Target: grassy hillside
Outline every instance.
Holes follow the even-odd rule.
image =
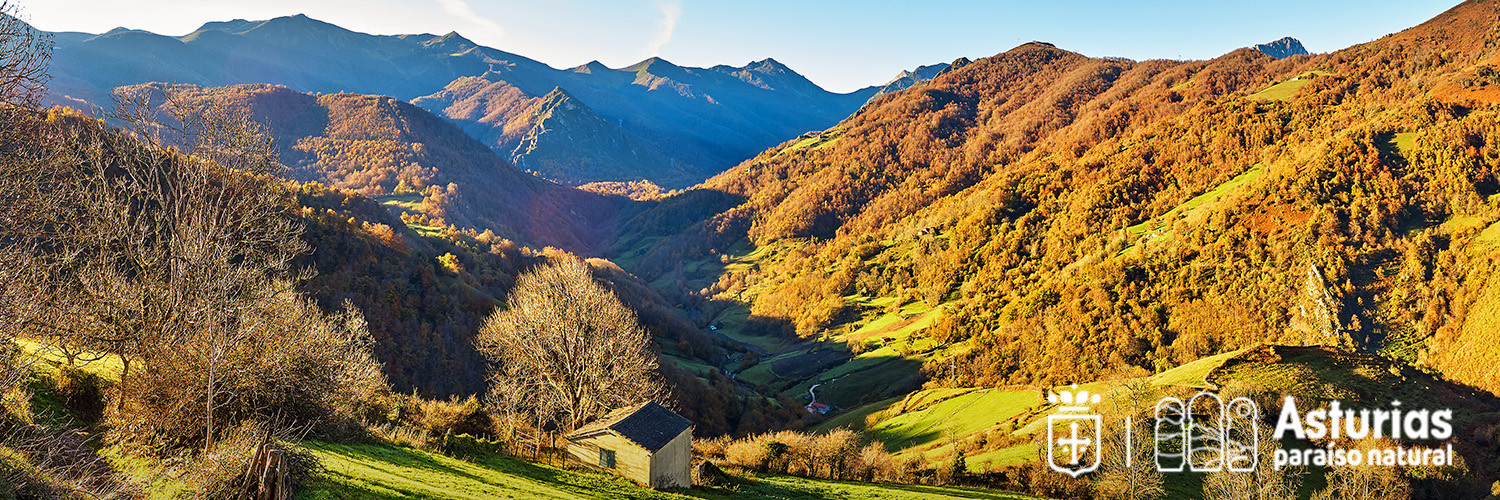
[[[973,488],[861,483],[736,473],[730,486],[672,491],[657,491],[641,488],[622,478],[594,473],[572,471],[506,457],[484,457],[471,462],[416,450],[372,445],[345,445],[310,443],[310,447],[325,465],[325,471],[295,497],[300,500],[385,499],[412,498],[464,500],[493,499],[782,499],[786,500],[815,499],[969,499],[1022,500],[1036,497]]]
[[[1147,401],[1173,394],[1179,397],[1201,390],[1215,390],[1230,385],[1296,397],[1304,406],[1339,399],[1347,406],[1378,407],[1396,399],[1413,408],[1454,408],[1457,430],[1483,434],[1500,426],[1500,397],[1438,378],[1392,360],[1369,354],[1317,347],[1262,345],[1203,358],[1155,375],[1090,384],[1084,388],[1109,398],[1122,393],[1129,384],[1146,388]],[[907,396],[868,404],[829,419],[812,428],[819,433],[847,427],[883,444],[898,456],[919,456],[934,467],[951,462],[955,449],[963,449],[969,470],[979,472],[1038,460],[1045,419],[1056,407],[1043,402],[1039,388],[942,388],[917,391]],[[1500,471],[1490,464],[1496,453],[1471,443],[1456,444],[1475,474],[1489,475]],[[1173,477],[1168,486],[1173,492],[1199,497],[1202,478]],[[1311,484],[1322,485],[1324,470],[1312,470]],[[1262,419],[1275,419],[1274,408],[1262,408]]]

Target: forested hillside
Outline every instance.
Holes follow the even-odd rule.
[[[296,193],[310,251],[297,261],[317,272],[301,287],[327,309],[336,309],[347,300],[362,311],[375,342],[372,348],[395,388],[432,397],[483,395],[488,385],[486,360],[473,343],[480,324],[505,300],[517,277],[534,266],[579,254],[586,256],[611,235],[617,214],[638,210],[629,199],[567,188],[518,171],[448,123],[420,109],[389,98],[348,94],[313,96],[277,86],[253,85],[215,88],[153,85],[121,88],[121,93],[156,113],[151,118],[171,124],[173,108],[212,105],[245,112],[272,136]],[[709,433],[762,430],[789,418],[757,397],[736,397],[734,384],[717,371],[679,370],[677,363],[664,363],[663,374],[682,410]],[[608,262],[597,261],[598,274],[638,314],[661,354],[699,366],[717,365],[724,352],[655,291]]]
[[[536,248],[551,246],[582,252],[600,246],[608,238],[614,213],[624,208],[627,200],[566,188],[519,171],[452,124],[417,107],[389,97],[348,94],[306,95],[281,86],[253,85],[206,88],[184,85],[155,84],[120,88],[120,95],[149,100],[159,110],[173,99],[190,104],[213,104],[243,110],[265,125],[278,146],[281,161],[289,167],[288,175],[296,180],[321,182],[331,187],[352,190],[376,198],[410,217],[420,218],[423,226],[479,228]]]
[[[942,74],[927,85],[880,98],[823,134],[783,143],[642,216],[612,252],[644,278],[664,285],[717,321],[742,315],[750,339],[781,333],[849,345],[850,357],[894,339],[894,358],[868,359],[863,366],[906,357],[926,364],[903,371],[931,385],[1061,384],[1121,373],[1150,373],[1258,342],[1335,345],[1378,352],[1494,392],[1492,308],[1495,222],[1499,220],[1496,88],[1493,74],[1496,4],[1471,0],[1414,29],[1332,54],[1276,59],[1246,48],[1209,61],[1136,61],[1087,57],[1035,42]],[[865,335],[880,317],[912,318],[923,320],[883,340]],[[814,372],[771,380],[804,391]],[[771,374],[790,373],[772,363]]]

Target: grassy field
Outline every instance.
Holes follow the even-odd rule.
[[[1260,177],[1265,171],[1264,165],[1257,163],[1242,173],[1219,185],[1177,206],[1163,215],[1127,228],[1133,234],[1144,234],[1151,231],[1164,232],[1170,225],[1172,221],[1189,216],[1198,210]]]
[[[1415,150],[1416,133],[1412,132],[1396,133],[1391,138],[1390,143],[1398,153],[1404,156]]]
[[[814,427],[813,431],[824,432],[839,428],[849,428],[883,442],[889,450],[899,454],[919,453],[935,462],[951,455],[952,444],[944,438],[962,439],[989,430],[1000,429],[1008,422],[1021,419],[1042,404],[1038,391],[1029,389],[1010,390],[965,388],[941,388],[918,391],[901,398],[894,398],[863,406],[830,419]],[[986,466],[1004,466],[1026,461],[1035,457],[1035,446],[1027,443],[977,455],[969,464],[971,470],[980,471]],[[1011,425],[1017,427],[1024,422],[1018,421]]]
[[[1038,391],[1032,390],[1007,391],[994,389],[980,389],[946,399],[921,409],[889,417],[870,427],[870,431],[892,451],[923,447],[936,443],[946,436],[964,437],[972,435],[997,426],[1022,414],[1042,403]]]
[[[741,304],[736,304],[725,309],[714,318],[712,324],[718,328],[714,332],[737,342],[761,348],[770,352],[776,352],[784,348],[789,339],[771,336],[751,335],[745,333],[750,314],[748,307]]]
[[[1471,241],[1468,247],[1469,254],[1477,256],[1485,254],[1497,248],[1500,248],[1500,222],[1496,222],[1481,230]]]
[[[1245,351],[1239,350],[1224,353],[1200,359],[1166,371],[1151,377],[1147,380],[1154,386],[1176,385],[1202,389],[1210,388],[1210,384],[1206,380],[1207,375],[1213,370],[1223,365],[1225,361]]]
[[[852,306],[883,311],[855,330],[839,337],[840,341],[859,340],[876,340],[885,337],[901,340],[930,326],[940,313],[941,305],[937,307],[928,306],[923,301],[914,301],[903,305],[895,311],[887,310],[897,299],[893,297],[878,297],[850,296],[845,298],[846,303]]]
[[[1472,384],[1500,384],[1500,372],[1493,368],[1500,365],[1500,351],[1492,348],[1495,343],[1500,341],[1500,277],[1491,276],[1485,285],[1463,324],[1461,342],[1456,342],[1456,348],[1444,355],[1456,358],[1455,362],[1449,362],[1456,368],[1455,372],[1462,372],[1463,377],[1457,379]]]
[[[612,476],[567,470],[505,457],[487,457],[471,462],[422,451],[373,445],[343,445],[309,442],[309,447],[322,461],[326,469],[295,496],[298,500],[407,499],[413,498],[467,500],[494,499],[804,499],[1029,499],[1035,497],[981,489],[847,482],[735,473],[735,485],[717,488],[697,488],[674,491],[656,491],[637,487],[628,480]]]
[[[1277,83],[1267,88],[1250,95],[1247,98],[1251,100],[1262,101],[1285,100],[1289,98],[1302,88],[1312,81],[1310,79],[1300,78]]]
[[[837,129],[831,129],[809,137],[801,137],[798,141],[776,153],[779,155],[787,152],[810,148],[814,150],[821,150],[830,147],[836,143],[842,135],[845,130]]]
[[[415,211],[418,207],[416,206],[423,201],[423,196],[415,193],[410,194],[377,196],[373,198],[377,202],[387,206],[399,207],[406,210]]]
[[[1288,99],[1318,76],[1328,75],[1329,73],[1321,71],[1311,71],[1289,80],[1273,84],[1267,88],[1252,94],[1246,99],[1261,101],[1265,101],[1284,100]]]
[[[769,353],[759,363],[738,374],[739,381],[769,387],[801,398],[813,384],[826,384],[818,393],[829,395],[829,401],[839,406],[852,406],[865,402],[866,394],[878,398],[892,395],[890,389],[896,388],[916,374],[922,363],[934,358],[959,352],[964,346],[942,347],[916,334],[931,326],[942,313],[942,305],[934,307],[917,300],[893,309],[895,297],[848,296],[844,299],[852,307],[864,312],[864,318],[852,323],[855,327],[826,341],[796,341],[781,337],[756,336],[743,334],[749,311],[743,306],[731,306],[720,313],[712,323],[719,327],[716,333],[741,343],[757,347]],[[787,366],[795,368],[798,357],[831,351],[841,352],[850,358],[814,375],[786,371]],[[857,355],[848,354],[850,342],[862,342],[870,349]],[[747,265],[736,259],[729,266]]]
[[[706,377],[719,371],[717,368],[680,354],[672,353],[664,353],[663,357],[673,363],[678,367],[701,377]]]
[[[997,468],[1012,465],[1038,460],[1038,454],[1042,449],[1033,443],[1024,443],[1014,446],[980,453],[966,458],[966,465],[970,472],[983,472]],[[946,451],[938,449],[935,453],[942,454]]]
[[[112,382],[117,382],[124,365],[118,356],[100,356],[96,353],[86,353],[75,361],[76,366],[84,371],[92,373]],[[37,359],[51,366],[55,373],[56,367],[65,363],[66,357],[56,348],[37,341],[26,339],[16,339],[16,343],[20,346],[23,351],[37,357]]]
[[[861,432],[867,429],[867,418],[874,414],[885,410],[902,401],[902,397],[896,397],[873,403],[866,404],[853,409],[836,414],[831,418],[813,426],[810,430],[814,432],[826,432],[841,428],[846,428],[857,432]]]

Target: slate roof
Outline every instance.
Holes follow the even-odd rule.
[[[642,404],[613,411],[596,421],[582,427],[566,436],[565,439],[574,440],[612,431],[653,453],[659,450],[684,431],[692,427],[692,422],[669,409],[653,402],[647,402]]]

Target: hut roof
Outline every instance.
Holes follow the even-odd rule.
[[[692,427],[692,421],[654,402],[647,402],[635,406],[614,410],[598,420],[586,425],[567,435],[565,439],[574,440],[612,431],[651,452],[656,452],[684,431]]]

